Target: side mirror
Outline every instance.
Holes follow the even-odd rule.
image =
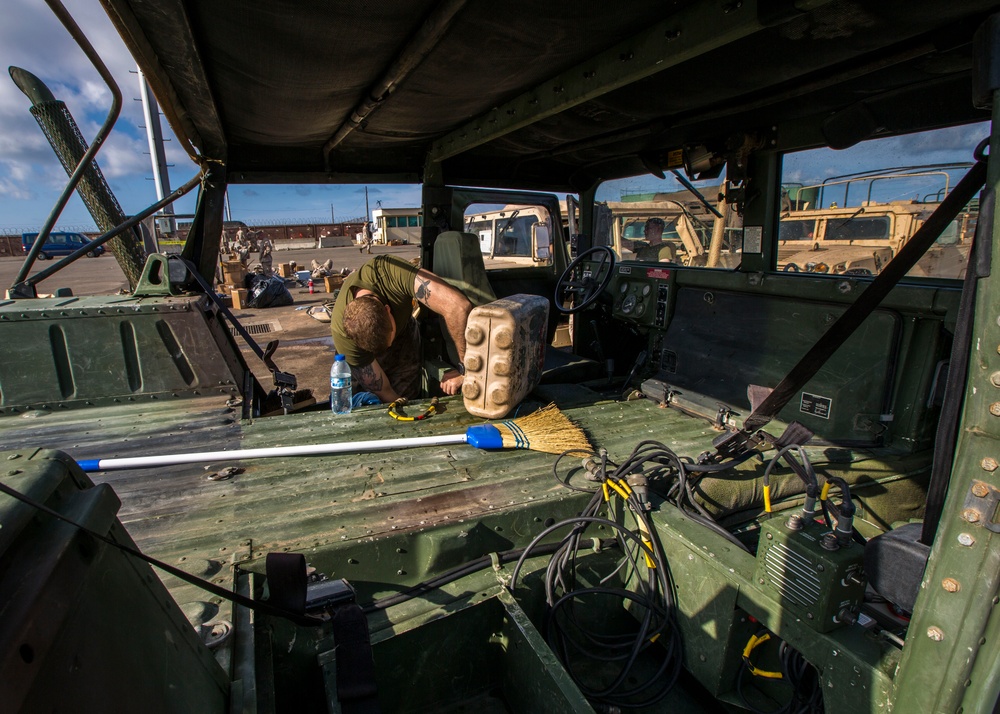
[[[531,226],[532,255],[533,261],[537,263],[550,263],[552,258],[551,239],[548,226],[544,223],[536,222]]]

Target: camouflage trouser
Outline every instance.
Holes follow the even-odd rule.
[[[421,379],[421,342],[419,330],[416,321],[411,319],[408,327],[396,335],[394,342],[385,353],[378,355],[376,359],[388,378],[393,387],[400,396],[411,399],[420,397]]]
[[[415,320],[410,320],[409,326],[397,334],[393,343],[385,352],[375,357],[393,388],[400,396],[410,399],[419,398],[421,386],[421,345],[420,334]],[[355,376],[353,380],[355,394],[364,390]]]

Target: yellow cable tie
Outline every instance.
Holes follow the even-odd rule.
[[[828,497],[829,492],[831,485],[830,481],[825,482],[821,492],[820,499],[822,501],[826,501]]]
[[[618,483],[625,491],[628,496],[632,495],[632,490],[628,484],[623,479],[619,479]]]
[[[763,491],[765,510],[768,514],[772,512],[771,500],[770,495],[770,484],[763,486]]]
[[[607,480],[604,482],[611,488],[619,494],[623,499],[628,500],[628,494],[617,484],[613,481]]]
[[[610,495],[607,483],[606,481],[602,483],[602,486],[604,501],[607,502],[610,500]]]
[[[653,561],[648,552],[645,549],[643,552],[646,561],[646,565],[648,569],[656,569],[655,561]],[[641,538],[643,544],[647,546],[652,551],[652,542],[645,538]]]
[[[651,643],[655,643],[659,638],[661,633],[657,633],[650,638],[649,637],[649,642]]]
[[[770,640],[770,634],[766,632],[763,636],[752,635],[743,651],[743,660],[751,674],[758,677],[774,679],[783,679],[783,674],[779,671],[770,671],[757,668],[749,658],[753,650],[760,645]]]

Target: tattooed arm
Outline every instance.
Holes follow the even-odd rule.
[[[466,347],[465,338],[465,330],[469,314],[474,306],[463,293],[428,271],[421,268],[416,275],[414,285],[414,295],[418,301],[434,312],[442,316],[445,321],[447,329],[457,349],[460,360],[464,360]]]
[[[420,269],[415,277],[414,288],[415,298],[422,304],[443,317],[449,334],[455,345],[460,360],[464,360],[466,348],[465,330],[469,315],[473,306],[465,295],[428,271]],[[440,385],[445,394],[452,395],[459,393],[464,381],[464,376],[457,370],[452,370],[443,375]]]
[[[388,404],[400,397],[392,386],[378,362],[374,359],[370,364],[360,367],[352,367],[352,377],[356,379],[361,391],[368,391],[377,395],[382,402]]]

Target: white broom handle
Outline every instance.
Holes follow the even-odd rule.
[[[461,444],[467,443],[467,434],[416,437],[321,444],[190,453],[150,456],[87,460],[78,462],[83,470],[87,472],[220,461],[227,461],[288,456],[318,455],[351,452],[380,451],[423,446]]]

